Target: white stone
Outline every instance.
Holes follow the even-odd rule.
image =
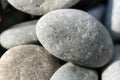
[[[56,9],[67,8],[72,6],[81,0],[8,0],[9,3],[17,9],[30,14],[35,15],[42,15],[48,12]]]

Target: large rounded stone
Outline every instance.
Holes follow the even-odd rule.
[[[36,32],[35,27],[37,21],[36,20],[34,21],[30,21],[18,24],[9,29],[5,31],[1,34],[0,39],[1,44],[3,47],[8,49],[9,48],[20,45],[31,43],[37,42]]]
[[[19,46],[12,48],[9,50],[1,57],[0,62],[0,80],[40,80],[38,79],[43,80],[49,80],[52,75],[57,69],[60,66],[59,61],[50,54],[43,48],[36,45],[23,45]]]
[[[120,45],[116,45],[115,48],[115,55],[112,61],[104,71],[103,70],[102,76],[102,80],[120,80]]]
[[[113,44],[110,36],[108,32],[101,23],[87,13],[79,10],[69,9],[62,9],[60,10],[56,10],[49,13],[45,15],[38,21],[36,30],[37,32],[37,36],[39,40],[42,44],[50,53],[59,58],[63,60],[73,62],[73,63],[89,67],[100,67],[104,65],[109,62],[113,54]]]
[[[67,8],[72,6],[81,0],[8,0],[9,3],[17,9],[30,14],[37,15],[42,15],[52,10],[63,8]]]
[[[98,80],[98,76],[96,72],[92,70],[80,67],[71,63],[68,63],[64,65],[56,71],[53,75],[50,80]]]

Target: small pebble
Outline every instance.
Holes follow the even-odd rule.
[[[96,72],[92,70],[80,67],[71,63],[68,63],[66,64],[61,67],[55,72],[50,80],[98,80],[98,76]]]
[[[16,46],[24,44],[32,43],[37,42],[36,31],[35,32],[35,27],[37,20],[33,20],[35,21],[30,21],[18,24],[9,29],[8,29],[1,34],[0,37],[1,44],[4,48],[8,49],[13,47]]]
[[[45,15],[37,22],[36,29],[37,36],[42,45],[52,54],[57,57],[63,60],[88,67],[100,67],[104,65],[110,61],[113,54],[113,44],[110,36],[108,32],[101,23],[97,21],[94,17],[90,16],[89,14],[85,12],[80,10],[70,9],[62,9],[58,10],[52,11]]]
[[[114,41],[116,41],[120,40],[120,0],[109,0],[107,12],[105,21],[105,25],[108,29],[111,34],[112,37]]]
[[[116,45],[115,48],[115,55],[111,63],[110,62],[110,66],[109,64],[108,67],[103,71],[102,76],[102,80],[120,80],[120,45]]]
[[[10,49],[1,57],[0,62],[0,80],[50,80],[51,77],[56,70],[60,67],[59,60],[55,58],[50,54],[42,47],[35,45],[20,45],[22,46],[18,46]]]
[[[17,9],[30,14],[35,15],[42,15],[50,11],[57,9],[66,8],[70,7],[74,5],[81,0],[8,0],[9,3]]]

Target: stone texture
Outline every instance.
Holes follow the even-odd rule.
[[[20,46],[19,46],[12,48],[9,50],[1,57],[0,62],[0,80],[40,80],[38,79],[43,80],[49,80],[52,75],[57,69],[60,66],[59,61],[50,54],[43,48],[39,46],[35,45],[22,45]]]
[[[37,42],[36,31],[35,32],[35,27],[37,20],[33,21],[30,21],[18,24],[9,29],[8,29],[1,34],[0,38],[1,44],[3,47],[8,49],[9,48],[16,46],[30,43]]]
[[[115,48],[115,55],[112,61],[104,71],[103,70],[102,76],[102,80],[120,80],[120,45],[116,45]]]
[[[50,80],[98,80],[98,76],[96,72],[92,70],[80,67],[71,63],[68,63],[64,65],[55,72]]]
[[[42,58],[43,55],[39,57],[37,56],[33,56],[25,60],[22,65],[21,70],[21,74],[20,72],[21,78],[21,80],[40,80],[38,79],[43,80],[49,80],[52,75],[59,66],[56,62],[54,58],[53,59],[51,55],[51,57],[47,57],[49,56],[45,54],[44,56],[46,57]],[[43,59],[40,59],[41,58]]]
[[[52,10],[63,8],[67,8],[72,6],[81,0],[8,0],[9,3],[17,9],[30,14],[35,15],[42,15]]]
[[[120,0],[109,0],[109,2],[106,16],[105,23],[106,26],[111,34],[111,35],[114,41],[115,40],[120,40],[120,26],[119,28],[120,22]]]
[[[56,10],[49,13],[43,16],[38,22],[36,28],[37,36],[42,45],[52,54],[57,57],[61,59],[66,61],[73,62],[73,63],[89,67],[100,67],[104,65],[109,62],[113,54],[113,44],[110,36],[108,32],[101,23],[87,13],[79,10],[71,9],[63,9],[59,10]]]
[[[87,11],[87,12],[93,16],[100,21],[101,21],[104,15],[105,11],[105,6],[104,5],[100,5],[98,6]]]

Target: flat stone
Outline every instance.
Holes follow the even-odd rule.
[[[87,11],[87,12],[100,21],[102,21],[105,11],[105,6],[104,5],[100,5],[98,6]]]
[[[120,80],[120,45],[116,45],[115,48],[115,55],[112,61],[111,62],[103,72],[102,75],[102,80]]]
[[[57,9],[66,8],[70,7],[74,5],[81,0],[8,0],[9,3],[17,9],[30,14],[35,15],[42,15],[50,11]]]
[[[30,21],[18,24],[9,29],[8,29],[1,34],[0,37],[1,44],[4,48],[8,49],[13,47],[16,46],[25,44],[37,42],[36,32],[35,28],[36,30],[35,24],[36,26],[37,20],[34,21]]]
[[[38,79],[43,80],[49,80],[53,73],[59,68],[60,64],[59,65],[59,60],[55,58],[50,54],[42,47],[35,45],[20,45],[22,46],[18,46],[10,49],[1,57],[0,62],[0,80],[40,80]]]
[[[80,67],[71,63],[68,63],[64,65],[57,70],[53,75],[50,80],[98,80],[98,76],[96,72],[93,70],[88,69]]]
[[[111,34],[112,37],[114,41],[120,40],[120,26],[119,28],[120,24],[120,0],[109,0],[108,8],[107,11],[106,18],[104,24],[105,22],[105,25]]]
[[[36,28],[37,36],[42,45],[52,54],[57,57],[61,59],[66,61],[76,63],[74,64],[82,65],[88,67],[100,67],[104,65],[110,61],[113,54],[113,44],[110,36],[108,32],[102,24],[93,17],[87,13],[83,11],[79,10],[71,9],[59,9],[61,10],[57,10],[50,12],[42,17],[38,22]]]

